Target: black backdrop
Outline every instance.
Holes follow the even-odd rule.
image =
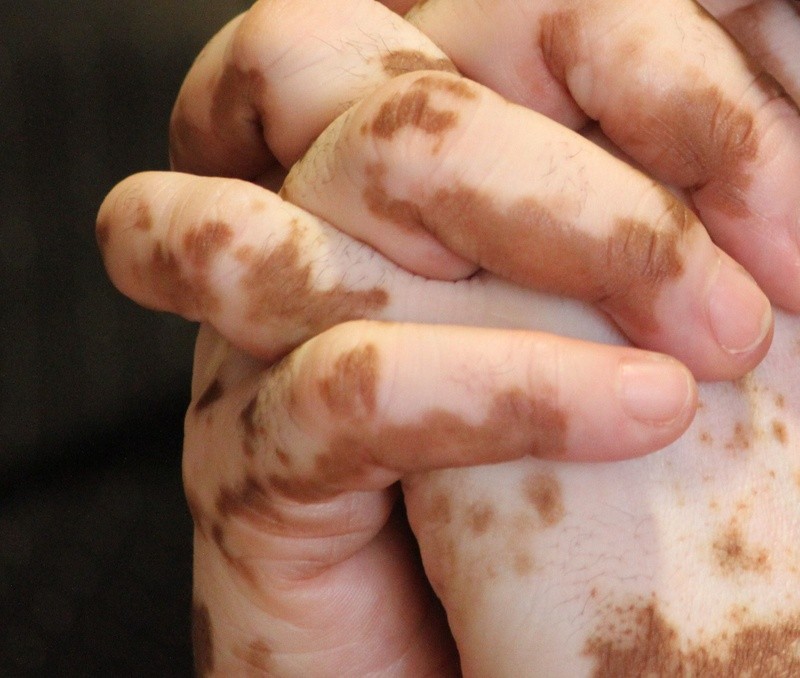
[[[193,327],[179,320],[138,309],[115,292],[105,278],[94,240],[94,216],[104,195],[116,181],[135,171],[167,167],[166,128],[172,101],[193,57],[217,29],[250,3],[234,0],[80,0],[73,2],[28,0],[2,3],[0,29],[0,676],[178,676],[190,674],[189,627],[191,527],[180,486],[180,442],[183,411],[187,403]]]

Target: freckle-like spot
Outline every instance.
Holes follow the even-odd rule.
[[[370,344],[345,353],[338,358],[331,373],[319,382],[319,389],[323,401],[333,415],[343,418],[360,418],[373,414],[376,403],[376,394],[379,371],[379,358],[377,350],[374,345]]]
[[[208,607],[202,603],[194,603],[192,607],[192,617],[191,632],[194,660],[195,674],[200,678],[208,675],[214,670],[214,642],[212,625]]]
[[[484,502],[479,502],[470,505],[467,510],[467,522],[472,532],[476,535],[481,535],[487,532],[495,520],[495,512],[492,506]]]
[[[789,676],[800,675],[800,654],[796,651],[800,640],[800,619],[794,617],[769,623],[746,623],[743,619],[737,622],[732,621],[732,627],[704,644],[691,644],[682,642],[676,629],[663,616],[655,602],[609,608],[584,647],[584,655],[592,659],[594,664],[592,675],[596,678],[630,678],[646,676],[682,677],[687,676],[707,676],[717,678],[736,678],[742,676]]]
[[[784,409],[785,407],[785,396],[782,394],[777,394],[775,397],[774,401],[776,406],[780,409]]]
[[[208,266],[214,258],[228,246],[233,238],[233,229],[225,222],[213,221],[190,229],[184,234],[183,243],[189,261],[195,266],[202,269]]]
[[[436,494],[432,499],[426,509],[426,518],[429,523],[447,525],[452,521],[452,509],[449,495],[443,494]]]
[[[523,491],[526,498],[536,510],[543,524],[549,528],[561,522],[565,514],[561,485],[555,475],[548,473],[537,473],[527,477],[523,484]]]
[[[453,73],[457,73],[457,69],[449,59],[430,56],[420,51],[414,50],[394,50],[383,55],[381,61],[384,72],[390,77],[394,77],[411,72],[425,70],[441,71]]]
[[[368,168],[363,196],[370,213],[408,230],[426,229],[457,254],[517,283],[545,291],[603,304],[605,308],[635,318],[646,329],[654,329],[653,307],[663,284],[681,275],[684,269],[680,246],[686,232],[701,227],[695,215],[666,191],[662,192],[665,207],[664,218],[659,226],[620,217],[605,236],[588,233],[560,216],[537,198],[521,198],[508,204],[498,203],[493,196],[465,185],[455,185],[437,190],[422,204],[392,197],[384,184],[385,170],[378,165]]]
[[[151,231],[154,223],[153,220],[152,213],[148,204],[143,201],[139,201],[135,209],[133,228],[144,233]]]
[[[519,551],[514,553],[512,560],[512,567],[515,573],[519,576],[524,576],[530,574],[534,568],[534,561],[530,554],[522,551]]]
[[[729,576],[740,572],[763,573],[770,569],[768,553],[763,549],[754,548],[747,545],[740,529],[737,524],[733,523],[722,532],[712,544],[715,561],[723,573]]]
[[[196,402],[194,408],[196,413],[202,412],[204,410],[220,399],[224,395],[224,390],[221,383],[218,379],[214,379],[211,383],[201,395]]]
[[[779,420],[772,420],[772,429],[773,437],[782,445],[786,446],[788,442],[788,435],[786,426],[784,422]]]
[[[750,449],[752,442],[752,438],[753,432],[751,427],[741,422],[737,422],[734,426],[733,432],[731,438],[727,441],[725,446],[727,450],[734,451],[745,451]]]
[[[699,435],[699,440],[703,445],[708,446],[713,445],[713,438],[711,434],[707,431],[702,431]]]
[[[246,269],[241,284],[247,303],[246,320],[261,326],[268,325],[274,328],[275,337],[286,337],[286,348],[277,350],[281,354],[308,336],[312,336],[345,321],[370,317],[386,306],[389,299],[387,292],[379,287],[362,290],[352,290],[340,284],[324,290],[317,289],[312,263],[304,261],[300,243],[295,235],[266,253],[251,247],[241,247],[235,256]]]

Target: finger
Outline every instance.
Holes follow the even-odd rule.
[[[795,102],[800,102],[800,62],[797,58],[797,51],[800,46],[800,8],[795,0],[702,0],[701,4],[729,31],[763,69],[773,75]]]
[[[621,342],[602,319],[571,302],[526,290],[484,273],[456,283],[427,280],[412,275],[345,234],[261,188],[242,181],[191,177],[174,173],[146,173],[126,179],[110,193],[99,211],[97,233],[109,276],[121,291],[144,306],[209,322],[231,342],[269,363],[313,336],[338,323],[360,318],[534,329],[605,342]],[[210,331],[201,334],[201,344],[214,350],[213,366],[198,373],[198,383],[207,384],[228,358],[228,348]],[[252,364],[231,368],[231,382]]]
[[[324,4],[309,0],[263,0],[229,24],[211,40],[189,72],[179,94],[171,120],[171,144],[174,169],[193,173],[253,179],[268,170],[276,158],[287,168],[300,157],[321,131],[343,110],[398,73],[426,68],[455,70],[444,54],[425,36],[379,3],[356,0]]]
[[[695,391],[690,375],[676,361],[626,348],[603,348],[543,335],[447,327],[437,328],[350,322],[316,337],[281,363],[237,385],[212,383],[205,392],[196,391],[186,422],[184,473],[187,496],[195,522],[195,646],[202,664],[223,674],[249,662],[269,674],[289,670],[305,675],[322,661],[337,675],[354,670],[360,675],[394,666],[405,675],[450,675],[452,644],[445,621],[418,568],[409,537],[392,511],[396,498],[394,482],[406,473],[444,466],[477,464],[537,454],[565,458],[619,458],[661,446],[685,428],[695,406]],[[578,395],[591,385],[601,408],[581,405]],[[214,349],[212,336],[199,344],[198,353]],[[586,429],[596,427],[598,446]]]
[[[410,246],[419,232],[432,233],[456,254],[518,284],[595,303],[608,312],[634,343],[679,357],[703,378],[727,378],[750,370],[767,351],[773,319],[767,299],[750,278],[713,244],[697,218],[666,189],[575,133],[458,76],[426,73],[400,76],[336,121],[288,176],[282,193],[291,201],[369,243],[408,269],[420,271]]]
[[[429,0],[410,13],[411,20],[438,43],[464,74],[569,125],[573,123],[569,101],[600,123],[606,134],[653,175],[666,183],[689,189],[702,221],[719,244],[750,271],[773,300],[789,309],[800,310],[800,253],[797,242],[800,213],[794,180],[800,173],[800,114],[769,77],[752,70],[752,63],[728,34],[691,0],[648,3],[602,0],[570,4],[554,9],[551,3],[495,2],[487,17],[484,3]],[[505,74],[506,81],[491,77],[496,72]]]
[[[479,465],[533,456],[571,460],[608,460],[637,456],[661,448],[683,432],[693,414],[696,393],[690,373],[674,359],[626,347],[603,346],[534,332],[357,321],[340,325],[312,339],[262,375],[231,391],[224,390],[209,404],[200,395],[188,418],[193,428],[192,441],[215,452],[205,460],[226,486],[241,477],[243,464],[271,492],[299,502],[325,502],[344,493],[385,490],[406,474],[441,468]],[[197,498],[204,505],[212,505],[213,495]],[[583,396],[594,393],[590,402]]]

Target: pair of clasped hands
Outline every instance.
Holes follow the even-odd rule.
[[[262,0],[219,32],[197,58],[179,94],[171,124],[171,172],[136,174],[114,188],[100,209],[97,232],[109,275],[122,292],[146,306],[201,321],[185,440],[184,479],[195,528],[193,638],[198,672],[203,675],[457,675],[459,668],[458,608],[443,610],[429,586],[402,508],[399,481],[434,469],[492,464],[534,455],[572,462],[628,459],[662,448],[680,436],[692,419],[697,401],[695,380],[729,380],[750,371],[767,353],[773,329],[771,302],[790,311],[800,310],[800,118],[795,102],[800,100],[800,16],[790,0],[703,0],[704,9],[689,0],[429,0],[421,2]],[[558,298],[573,297],[611,320],[634,346],[571,339],[570,315],[559,311]]]

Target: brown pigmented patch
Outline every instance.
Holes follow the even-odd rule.
[[[540,34],[539,41],[543,59],[549,71],[558,82],[562,83],[566,81],[568,71],[574,66],[581,53],[580,49],[582,28],[578,11],[574,10],[565,10],[542,16],[539,25]]]
[[[656,58],[646,51],[647,40],[640,35],[636,39],[607,46],[620,60],[619,69],[632,74],[629,87],[624,90],[626,106],[613,108],[620,114],[612,113],[601,118],[603,130],[611,140],[633,157],[650,168],[663,181],[686,188],[698,189],[713,181],[715,191],[704,196],[706,203],[728,216],[741,217],[750,215],[745,198],[751,179],[752,164],[759,152],[760,137],[753,113],[739,103],[728,100],[715,82],[704,83],[702,71],[694,75],[698,85],[691,89],[683,88],[654,92],[651,83],[636,80],[636,73],[649,74],[653,68],[636,68]],[[571,68],[589,59],[583,37],[584,23],[591,20],[588,11],[567,10],[544,17],[541,23],[540,43],[544,60],[555,79],[564,85]],[[771,98],[783,95],[764,77],[754,75],[754,82]]]
[[[434,106],[432,99],[434,94],[444,94],[451,99],[464,100],[476,99],[477,93],[473,86],[463,79],[431,74],[417,78],[405,91],[396,93],[383,103],[372,122],[363,126],[361,130],[363,134],[371,133],[376,138],[390,140],[400,130],[408,127],[417,129],[441,140],[444,134],[458,123],[459,115],[456,110]]]
[[[319,382],[319,390],[323,401],[334,416],[349,419],[366,417],[374,412],[376,403],[376,394],[379,371],[379,358],[377,350],[374,345],[370,344],[345,353],[337,359],[332,372]]]
[[[779,408],[780,409],[784,409],[786,404],[785,400],[785,396],[782,394],[776,394],[774,400],[775,406]]]
[[[560,218],[556,212],[535,198],[522,198],[505,205],[487,193],[459,184],[438,190],[423,204],[392,198],[384,184],[384,172],[381,167],[370,167],[363,196],[368,208],[374,215],[409,230],[426,229],[457,254],[517,283],[544,291],[600,303],[609,310],[636,318],[649,330],[655,327],[652,310],[663,284],[681,275],[684,269],[680,246],[686,233],[702,226],[692,212],[665,190],[661,192],[666,208],[659,228],[644,222],[620,218],[606,236],[593,235]]]
[[[707,676],[717,678],[735,678],[743,676],[789,676],[800,675],[800,654],[796,651],[800,638],[800,620],[796,617],[762,624],[731,621],[733,627],[708,644],[694,646],[681,642],[677,631],[662,615],[656,603],[651,602],[613,608],[604,613],[602,621],[584,646],[584,655],[592,659],[594,664],[592,675],[596,678],[630,678],[646,676],[682,677],[687,676]]]
[[[788,442],[788,435],[787,428],[784,422],[779,420],[772,420],[772,432],[773,436],[781,445],[786,446]]]
[[[383,139],[392,139],[398,130],[407,127],[412,127],[431,135],[439,136],[456,125],[458,118],[458,113],[453,110],[443,110],[435,108],[431,105],[429,93],[419,89],[413,89],[407,92],[396,94],[383,104],[369,128],[373,136]]]
[[[229,246],[233,238],[233,229],[226,222],[212,221],[198,227],[189,229],[183,236],[183,245],[189,261],[199,269],[204,269],[222,252]]]
[[[713,443],[713,438],[711,434],[707,431],[702,431],[699,436],[699,440],[703,445],[707,446],[711,446]]]
[[[342,491],[375,489],[375,481],[370,478],[379,468],[382,488],[386,469],[391,469],[399,479],[404,473],[420,471],[419,450],[436,449],[436,466],[451,467],[510,460],[527,456],[562,457],[565,453],[568,423],[566,414],[552,406],[548,399],[528,396],[517,388],[495,394],[483,423],[473,424],[445,409],[432,409],[414,423],[376,426],[368,419],[361,423],[348,422],[333,431],[327,450],[316,457],[313,473],[305,478],[294,478],[290,481],[277,475],[269,478],[270,486],[283,495],[296,501],[308,502],[324,500]]]
[[[533,559],[530,554],[522,551],[514,553],[512,560],[512,569],[517,575],[522,577],[530,574],[534,569],[535,564]]]
[[[219,515],[223,519],[233,516],[248,516],[257,520],[273,516],[268,491],[260,481],[253,476],[249,475],[236,487],[221,487],[216,502],[216,508]]]
[[[224,394],[224,390],[221,383],[218,379],[214,379],[211,383],[201,395],[196,402],[194,406],[195,412],[199,413],[219,400]]]
[[[629,110],[641,111],[640,117],[627,115],[617,126],[604,128],[611,138],[636,158],[653,158],[654,149],[658,149],[657,162],[659,178],[683,187],[697,189],[713,181],[715,186],[715,194],[706,194],[705,199],[719,211],[731,217],[741,217],[750,215],[745,196],[751,182],[752,163],[757,158],[760,140],[753,115],[742,106],[726,100],[718,87],[714,85],[690,91],[680,89],[665,93],[658,103],[643,109],[636,107]]]
[[[479,502],[470,505],[467,510],[467,524],[474,535],[481,535],[487,532],[495,520],[495,512],[493,507],[489,504],[485,502]]]
[[[739,573],[764,573],[770,570],[768,553],[763,549],[755,549],[747,545],[738,524],[732,523],[722,532],[712,544],[715,562],[725,576],[729,576]]]
[[[431,500],[425,510],[427,522],[437,525],[447,525],[451,523],[453,517],[450,497],[445,494],[437,494]]]
[[[752,427],[742,422],[737,422],[734,426],[733,432],[731,437],[725,445],[726,449],[730,451],[745,451],[751,449],[753,434]]]
[[[536,510],[543,524],[548,527],[556,525],[564,518],[565,512],[561,485],[556,476],[550,473],[537,473],[527,477],[523,484],[523,491],[526,498]]]
[[[457,70],[451,61],[447,58],[432,57],[420,51],[414,50],[394,50],[383,55],[381,59],[383,70],[389,77],[393,78],[406,73],[423,70],[442,71],[457,74]]]
[[[142,200],[139,200],[134,210],[133,229],[146,233],[152,230],[154,222],[151,210],[149,204]]]
[[[192,614],[191,633],[194,661],[195,675],[200,678],[210,675],[214,668],[214,641],[212,624],[208,608],[205,604],[196,602],[192,607]]]
[[[236,257],[246,270],[240,282],[247,302],[247,320],[253,324],[274,326],[276,337],[287,336],[287,347],[282,352],[297,343],[294,339],[315,335],[344,321],[371,317],[387,305],[389,298],[385,289],[378,287],[362,290],[351,290],[340,284],[325,290],[317,290],[311,262],[304,262],[298,235],[293,235],[272,250],[266,252],[252,247],[243,247],[237,250]]]
[[[156,242],[153,249],[149,272],[139,272],[140,277],[147,281],[158,297],[165,301],[170,310],[181,315],[196,318],[215,311],[219,306],[219,299],[212,293],[204,270],[184,272],[176,255],[162,243]]]

